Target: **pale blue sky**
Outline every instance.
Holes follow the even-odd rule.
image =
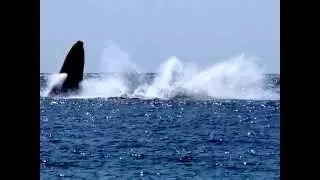
[[[102,52],[107,41],[111,41],[127,53],[132,61],[143,66],[146,70],[153,72],[158,68],[159,64],[171,56],[176,56],[182,61],[192,61],[203,67],[244,52],[259,57],[269,73],[279,73],[280,65],[280,4],[278,0],[150,0],[41,0],[40,19],[40,35],[41,51],[40,72],[58,72],[66,54],[75,41],[83,40],[85,44],[86,56],[85,72],[98,72],[100,67]]]

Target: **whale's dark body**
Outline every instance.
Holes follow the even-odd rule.
[[[65,59],[62,67],[59,73],[63,73],[67,74],[67,76],[65,80],[62,84],[53,86],[49,93],[49,96],[58,96],[56,95],[63,96],[79,93],[81,89],[80,84],[83,79],[84,63],[84,51],[83,42],[81,41],[77,41],[72,47],[67,55]]]

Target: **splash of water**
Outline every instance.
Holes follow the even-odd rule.
[[[107,97],[121,97],[126,95],[126,94],[129,90],[125,83],[125,79],[121,76],[114,76],[108,77],[110,76],[105,76],[98,79],[89,79],[85,80],[81,83],[82,89],[82,93],[79,95],[74,96],[71,98],[88,98]]]
[[[200,69],[194,64],[187,64],[180,61],[177,57],[173,56],[160,65],[157,73],[153,79],[149,82],[141,76],[133,76],[133,74],[138,75],[141,71],[141,67],[130,60],[129,56],[116,46],[110,43],[103,53],[102,59],[101,72],[121,72],[118,74],[107,75],[99,78],[86,78],[81,84],[83,90],[81,94],[70,98],[97,98],[120,97],[151,99],[155,98],[166,99],[170,99],[179,96],[185,96],[195,98],[209,98],[240,99],[263,100],[279,99],[279,93],[275,92],[271,89],[266,89],[264,85],[264,69],[260,66],[257,58],[251,57],[241,54],[211,66],[205,69]],[[129,85],[135,82],[135,86]],[[62,81],[55,78],[50,79]]]
[[[264,88],[264,72],[262,68],[257,65],[257,59],[246,57],[245,53],[212,66],[207,69],[203,70],[196,69],[191,66],[187,66],[174,56],[170,58],[161,66],[158,74],[151,85],[145,85],[138,88],[132,96],[139,95],[148,98],[154,98],[169,99],[177,96],[200,97],[222,98],[229,99],[278,99],[278,94]]]
[[[55,86],[61,86],[67,77],[67,74],[65,73],[59,73],[57,74],[51,74],[48,78],[48,86],[44,91],[40,91],[40,96],[46,96],[44,97],[48,96],[49,93],[51,89]]]
[[[100,79],[88,79],[83,82],[84,91],[80,96],[84,98],[97,97],[125,97],[150,99],[155,98],[166,99],[170,99],[178,96],[199,97],[222,98],[227,99],[249,99],[256,100],[279,99],[279,94],[270,90],[265,89],[264,84],[264,72],[262,67],[258,66],[257,61],[255,58],[245,56],[244,53],[228,60],[221,62],[203,70],[198,69],[194,66],[182,63],[177,57],[170,57],[167,61],[160,65],[158,72],[155,77],[150,83],[145,81],[139,81],[139,84],[135,87],[128,86],[128,81],[138,81],[137,79],[129,78],[123,75],[104,77]]]
[[[137,72],[141,71],[141,67],[140,67],[132,61],[127,53],[118,47],[115,43],[111,42],[108,41],[105,46],[103,50],[101,58],[101,62],[99,71],[102,73],[113,73],[115,72],[120,73],[124,73]]]
[[[264,88],[264,72],[263,68],[257,65],[258,60],[254,58],[245,56],[245,54],[241,54],[226,61],[221,62],[203,71],[199,71],[194,77],[187,81],[185,83],[183,86],[189,94],[200,94],[212,97],[219,98],[244,99],[274,99],[276,94],[275,94]]]

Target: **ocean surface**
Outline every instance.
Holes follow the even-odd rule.
[[[54,98],[46,97],[46,93],[53,81],[59,79],[50,74],[40,74],[40,178],[45,179],[269,179],[280,179],[280,74],[265,74],[262,79],[252,79],[251,75],[244,78],[238,76],[214,76],[208,81],[203,77],[173,80],[177,73],[161,74],[148,73],[124,75],[86,74],[83,93],[72,97],[60,97]]]

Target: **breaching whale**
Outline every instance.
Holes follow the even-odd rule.
[[[64,73],[67,75],[66,78],[63,83],[59,84],[53,86],[49,92],[48,96],[64,96],[72,94],[76,94],[80,92],[81,89],[80,84],[83,79],[84,64],[84,51],[83,42],[81,41],[77,41],[72,47],[66,57],[59,73]]]

